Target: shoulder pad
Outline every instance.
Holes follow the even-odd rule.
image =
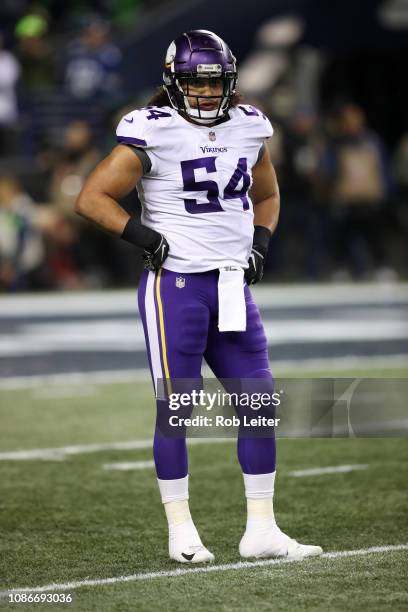
[[[273,132],[272,126],[268,118],[262,111],[252,105],[244,104],[238,104],[235,108],[236,111],[248,127],[253,127],[256,134],[263,138],[268,138],[272,136]]]
[[[156,137],[157,127],[162,127],[165,120],[173,117],[175,111],[172,108],[166,107],[161,108],[157,107],[148,107],[136,110],[130,112],[123,117],[117,126],[116,133],[118,143],[128,144],[136,146],[149,148],[153,147],[157,144]]]

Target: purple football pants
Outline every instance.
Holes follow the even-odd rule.
[[[245,293],[247,316],[246,332],[218,332],[218,270],[192,274],[181,274],[162,269],[157,273],[143,271],[138,290],[139,310],[143,324],[150,367],[154,386],[158,379],[200,379],[203,356],[217,379],[264,379],[262,383],[273,385],[269,364],[266,338],[259,311],[246,284]],[[156,425],[153,449],[157,476],[161,479],[177,479],[185,477],[188,472],[186,438],[165,437]],[[274,437],[246,437],[239,431],[237,445],[238,458],[243,472],[247,474],[271,473],[275,470],[276,452]]]

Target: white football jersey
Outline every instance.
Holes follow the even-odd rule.
[[[136,188],[142,205],[142,223],[164,235],[169,244],[169,254],[163,267],[176,272],[193,273],[202,272],[226,266],[239,266],[247,269],[253,238],[253,206],[248,193],[252,182],[252,168],[256,162],[264,139],[272,136],[273,130],[268,119],[257,108],[241,104],[229,110],[229,120],[212,127],[190,123],[171,107],[151,107],[133,111],[123,117],[116,130],[118,143],[130,144],[145,149],[151,161],[151,170],[142,177]]]

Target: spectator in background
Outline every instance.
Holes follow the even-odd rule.
[[[49,185],[49,200],[52,205],[47,217],[45,232],[47,240],[50,267],[58,287],[80,287],[85,284],[95,287],[100,286],[105,281],[111,282],[117,275],[117,269],[122,263],[117,261],[117,249],[111,237],[84,223],[74,211],[74,204],[85,180],[101,158],[101,152],[95,144],[91,130],[84,121],[73,121],[66,127],[63,145],[59,152],[50,151],[45,154],[48,158],[47,162],[51,167],[51,175]],[[112,279],[106,279],[106,271],[112,270]]]
[[[22,68],[22,78],[23,94],[28,101],[28,103],[31,96],[48,92],[54,87],[56,80],[56,64],[55,53],[47,37],[48,25],[46,14],[42,14],[30,13],[21,18],[17,24],[15,29],[15,33],[17,40],[17,46],[16,53]]]
[[[78,220],[78,216],[74,214],[74,203],[81,189],[85,179],[101,158],[100,152],[93,140],[91,131],[88,125],[83,121],[78,120],[69,123],[65,131],[64,142],[59,153],[51,151],[52,159],[52,172],[49,190],[49,201],[63,213]]]
[[[282,186],[282,193],[287,204],[282,212],[283,222],[286,226],[285,233],[292,238],[288,259],[294,261],[297,268],[293,271],[298,275],[306,276],[310,280],[315,280],[322,275],[324,266],[327,260],[325,256],[327,227],[327,207],[322,205],[318,172],[319,162],[323,146],[323,137],[319,128],[316,115],[312,110],[305,109],[297,111],[291,119],[285,133],[283,144],[283,162],[279,175]]]
[[[345,274],[345,266],[355,277],[362,278],[374,269],[380,278],[385,273],[384,240],[383,230],[384,208],[390,189],[390,173],[382,142],[377,134],[367,129],[364,111],[356,105],[348,103],[341,106],[336,117],[336,130],[322,158],[321,171],[328,183],[333,207],[333,224],[336,262],[339,269],[336,275],[339,278]]]
[[[107,108],[111,108],[117,105],[120,98],[121,70],[122,57],[119,48],[110,41],[110,33],[108,23],[100,19],[94,19],[86,27],[79,38],[72,41],[68,48],[65,60],[64,80],[66,89],[70,95],[82,99],[94,99],[98,96],[98,102]]]
[[[80,239],[78,226],[71,217],[66,216],[59,211],[45,206],[42,211],[41,225],[45,241],[47,269],[52,287],[56,289],[82,289],[87,286],[84,273],[85,267],[81,259],[80,244]]]
[[[42,268],[45,254],[43,240],[36,224],[36,209],[30,197],[24,192],[16,179],[5,177],[0,177],[0,289],[11,290],[42,288],[46,286]]]
[[[3,39],[0,32],[0,156],[14,155],[17,151],[18,115],[18,106],[16,90],[17,84],[20,74],[20,67],[19,63],[13,54],[9,51],[3,48]]]

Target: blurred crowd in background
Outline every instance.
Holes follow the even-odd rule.
[[[97,230],[75,215],[73,205],[87,174],[115,145],[115,128],[121,116],[131,108],[143,106],[151,92],[129,93],[123,85],[123,61],[126,50],[121,41],[148,9],[142,0],[125,0],[63,3],[43,0],[34,4],[21,0],[3,0],[0,9],[1,26],[0,35],[0,291],[116,287],[136,284],[141,268],[141,252]],[[242,62],[239,85],[248,102],[261,108],[270,117],[276,133],[267,143],[278,175],[282,200],[281,222],[270,247],[265,278],[278,281],[372,279],[387,281],[406,278],[408,270],[408,133],[403,133],[391,144],[369,124],[366,110],[350,96],[331,96],[330,105],[321,100],[321,83],[324,54],[301,48],[299,25],[294,19],[267,24],[256,40],[270,38],[267,56],[257,48]],[[135,192],[122,203],[130,213],[141,213]],[[161,1],[149,2],[148,10],[157,8]],[[169,41],[163,39],[163,54]],[[137,60],[133,69],[137,80]]]

